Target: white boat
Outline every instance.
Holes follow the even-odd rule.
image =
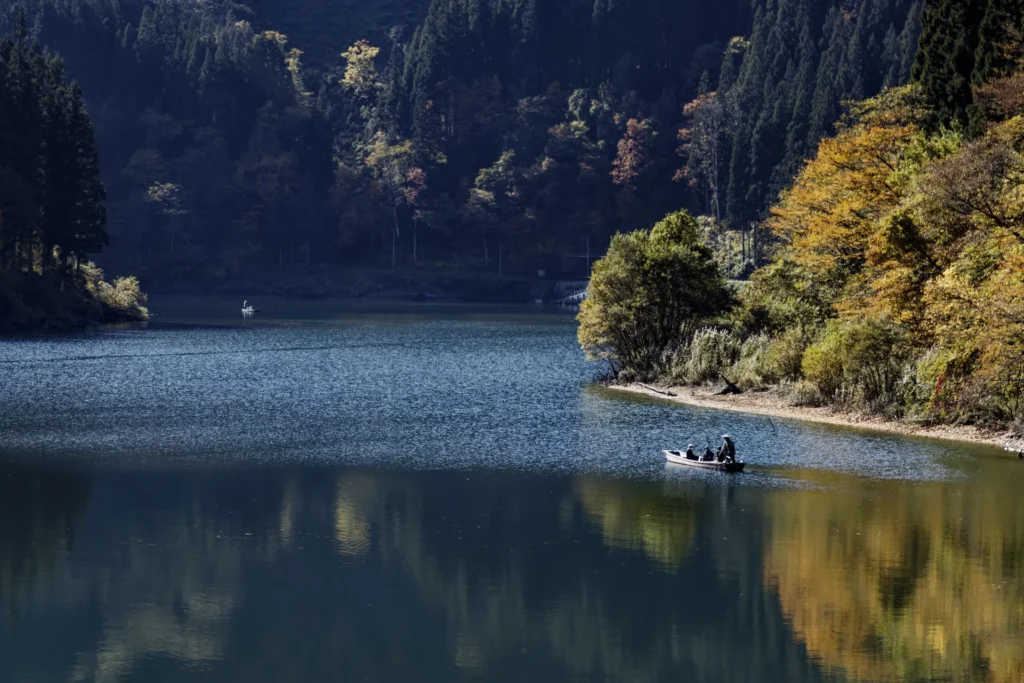
[[[243,301],[242,313],[245,315],[250,315],[258,312],[259,310],[250,305],[249,305],[247,301]]]
[[[735,473],[743,472],[745,466],[745,462],[731,462],[705,461],[688,458],[685,452],[676,450],[664,450],[663,452],[666,458],[670,463],[708,470]]]

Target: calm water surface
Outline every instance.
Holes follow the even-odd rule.
[[[261,302],[262,314],[243,322],[236,302],[155,301],[156,320],[145,329],[106,330],[66,336],[0,338],[0,681],[24,682],[503,681],[1023,681],[1024,665],[1024,466],[995,451],[697,409],[623,396],[591,386],[596,369],[582,362],[571,316],[539,309]],[[659,449],[713,440],[726,430],[734,435],[751,472],[729,478],[665,465]]]

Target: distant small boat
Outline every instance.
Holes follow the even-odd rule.
[[[253,314],[259,312],[259,309],[254,308],[253,306],[249,305],[247,301],[243,301],[242,314]]]
[[[672,463],[701,469],[724,472],[735,473],[744,472],[745,462],[732,462],[702,461],[687,458],[685,452],[674,450],[664,450],[663,452],[667,460]]]

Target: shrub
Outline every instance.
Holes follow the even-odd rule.
[[[831,320],[827,325],[821,338],[805,351],[802,367],[806,378],[815,383],[826,398],[859,403],[864,408],[889,413],[904,404],[900,390],[913,356],[913,349],[905,332],[901,327],[881,318],[866,318],[858,321]]]
[[[696,332],[691,340],[677,355],[672,376],[678,381],[690,384],[701,384],[716,381],[721,378],[723,372],[739,359],[741,350],[741,343],[731,331],[712,328],[705,328]]]
[[[803,380],[795,383],[790,387],[788,394],[788,400],[791,405],[801,407],[817,407],[825,404],[826,402],[817,385],[809,381]]]
[[[807,338],[802,328],[793,328],[787,330],[773,340],[767,352],[768,360],[772,375],[779,381],[797,381],[803,376],[802,365],[804,354],[807,347]]]
[[[808,347],[802,359],[802,371],[807,380],[815,385],[822,396],[828,399],[834,399],[843,387],[844,377],[844,367],[842,353],[843,340],[840,331],[831,325],[818,341]]]
[[[145,320],[149,318],[148,310],[145,306],[147,299],[146,295],[142,293],[136,276],[116,278],[112,285],[102,282],[97,293],[99,301],[119,318],[126,320]]]
[[[81,272],[86,288],[103,307],[105,316],[108,320],[119,321],[148,321],[149,313],[146,307],[147,297],[141,290],[138,280],[134,276],[116,278],[112,285],[103,279],[103,270],[90,262],[82,265]]]
[[[760,334],[747,338],[741,345],[738,361],[725,373],[728,379],[744,390],[760,389],[779,381],[770,355],[773,341],[768,335]]]
[[[748,285],[740,292],[739,305],[731,316],[735,326],[745,334],[769,333],[776,334],[795,328],[808,329],[818,325],[830,307],[822,298],[821,287],[816,283],[809,283],[803,269],[788,260],[780,260],[754,273]]]
[[[587,297],[580,307],[578,341],[589,359],[607,361],[614,371],[629,370],[641,379],[659,373],[666,354],[681,343],[684,324],[689,321],[708,319],[726,311],[732,304],[732,293],[724,281],[710,251],[701,241],[694,218],[682,211],[667,216],[649,231],[643,230],[615,236],[606,255],[594,264]]]

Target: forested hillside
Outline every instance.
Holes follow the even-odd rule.
[[[321,219],[333,178],[332,139],[328,120],[300,79],[300,54],[289,47],[283,34],[254,31],[249,23],[220,8],[192,6],[166,0],[139,6],[100,1],[41,4],[33,16],[42,43],[60,51],[85,93],[94,124],[108,194],[107,207],[110,245],[103,262],[144,277],[174,281],[222,276],[235,270],[278,264],[298,250],[316,247],[314,237],[328,240]]]
[[[731,225],[760,219],[817,146],[818,141],[833,132],[845,101],[862,99],[909,80],[920,31],[921,0],[868,0],[832,2],[813,0],[783,0],[760,4],[747,50],[738,69],[728,60],[719,85],[719,97],[732,115],[729,122],[732,134],[721,154],[729,161],[716,185],[718,201]]]
[[[393,17],[416,18],[417,4],[122,3],[117,0],[35,0],[29,6],[32,30],[65,58],[94,122],[107,191],[110,245],[101,259],[115,270],[131,270],[156,285],[221,281],[320,265],[550,276],[586,275],[588,253],[599,256],[617,231],[651,226],[669,212],[689,207],[731,276],[745,276],[764,255],[765,235],[752,228],[822,136],[830,133],[844,99],[871,95],[908,78],[919,30],[920,4],[911,0],[734,0],[722,3],[611,0],[433,0],[419,25],[388,32],[383,42],[349,41],[354,26],[372,40]],[[301,47],[315,45],[317,68],[306,68]],[[7,26],[13,0],[2,0]]]
[[[768,264],[756,272],[734,302],[709,311],[678,295],[647,303],[634,283],[646,281],[618,252],[596,267],[591,292],[603,295],[584,303],[580,341],[593,357],[611,359],[613,369],[627,377],[656,377],[682,384],[730,383],[744,390],[778,388],[782,397],[798,405],[828,405],[927,422],[972,423],[1024,430],[1024,210],[1021,192],[1024,176],[1024,6],[1015,0],[978,2],[936,2],[923,13],[923,38],[913,66],[915,82],[850,105],[834,136],[825,139],[772,208],[763,226],[775,240]],[[654,334],[658,321],[678,318],[680,307],[687,314],[671,336]],[[645,277],[657,259],[651,255],[642,268]]]

